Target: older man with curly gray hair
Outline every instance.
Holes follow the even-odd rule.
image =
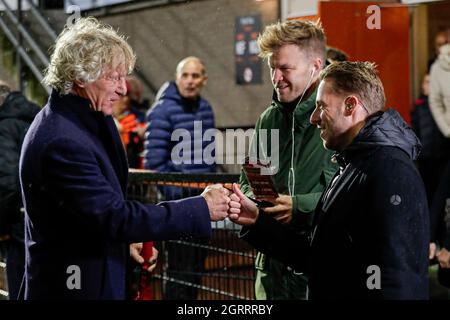
[[[128,169],[125,153],[118,133],[111,116],[113,103],[126,93],[125,77],[133,70],[136,55],[122,36],[118,34],[109,26],[100,23],[94,18],[81,19],[73,26],[65,28],[57,39],[44,82],[53,88],[49,101],[33,122],[25,138],[20,163],[20,177],[25,209],[26,247],[26,263],[24,281],[24,298],[29,299],[124,299],[126,295],[125,282],[126,263],[130,253],[129,244],[153,240],[179,239],[183,237],[205,237],[211,234],[211,221],[223,220],[227,215],[229,198],[225,189],[221,186],[209,187],[200,196],[156,205],[146,205],[125,199]],[[139,256],[139,245],[134,245],[134,257],[142,263],[144,259]]]

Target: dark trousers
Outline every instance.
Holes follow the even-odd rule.
[[[8,287],[9,297],[10,300],[17,300],[19,291],[23,276],[24,273],[25,255],[24,243],[14,240],[10,240],[8,244],[7,258],[6,263],[6,267]]]

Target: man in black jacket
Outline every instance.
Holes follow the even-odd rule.
[[[22,210],[21,193],[19,179],[19,160],[21,147],[25,134],[33,119],[40,109],[38,106],[30,102],[19,92],[12,92],[9,86],[0,81],[0,238],[7,247],[7,273],[9,296],[10,299],[16,299],[19,287],[22,279],[24,268],[25,251],[24,246],[24,217]]]
[[[298,272],[305,272],[310,275],[309,294],[310,299],[428,299],[428,261],[429,221],[427,201],[423,183],[413,163],[420,150],[420,142],[396,111],[389,109],[383,112],[385,101],[384,89],[373,64],[365,62],[341,62],[328,66],[322,73],[316,101],[316,108],[311,117],[311,122],[319,127],[325,147],[336,151],[334,156],[340,167],[332,182],[324,192],[315,211],[312,234],[303,235],[291,232],[271,217],[258,210],[235,186],[230,205],[230,218],[237,223],[245,226],[241,232],[241,237],[258,249],[291,266]]]

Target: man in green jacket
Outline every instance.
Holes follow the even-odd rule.
[[[274,182],[279,196],[275,201],[275,206],[263,210],[271,214],[281,223],[284,223],[298,232],[304,232],[309,229],[312,221],[312,215],[320,196],[338,167],[331,161],[331,153],[324,149],[319,130],[308,121],[314,109],[319,74],[325,64],[326,48],[325,34],[320,24],[297,20],[292,20],[267,26],[258,40],[261,57],[268,60],[274,91],[273,103],[265,110],[256,123],[252,144],[252,150],[257,155],[263,154],[270,158],[279,157],[270,164],[275,166]],[[307,279],[301,274],[296,274],[288,267],[258,252],[256,260],[257,277],[255,285],[256,299],[307,299]],[[244,173],[240,179],[242,191],[249,196],[254,196]],[[273,145],[272,135],[279,135],[277,145]]]

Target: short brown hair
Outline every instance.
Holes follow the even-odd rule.
[[[285,45],[290,44],[295,44],[308,53],[308,55],[316,55],[325,61],[326,49],[326,37],[320,21],[315,22],[300,20],[290,20],[283,22],[277,22],[266,27],[264,31],[258,38],[258,43],[260,50],[260,57],[267,58],[276,50]]]
[[[332,47],[327,47],[326,49],[327,59],[332,61],[329,62],[344,61],[348,61],[348,55],[343,51],[339,49]]]
[[[362,101],[370,114],[377,112],[384,109],[385,101],[385,95],[382,83],[377,73],[375,63],[367,62],[337,62],[329,65],[321,72],[320,77],[321,80],[328,79],[332,79],[332,90],[340,94],[354,94]]]

